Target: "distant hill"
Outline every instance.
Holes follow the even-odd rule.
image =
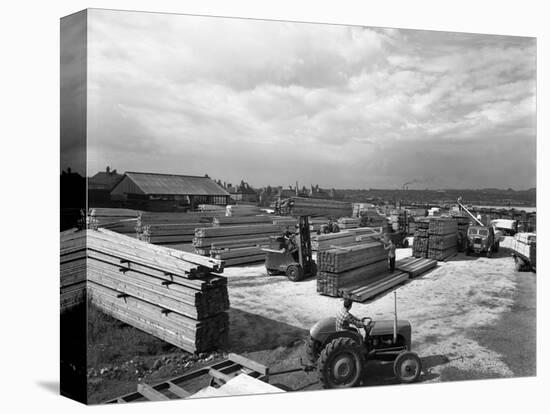
[[[420,190],[376,189],[362,190],[337,190],[339,195],[339,199],[358,202],[395,201],[400,201],[404,203],[427,203],[436,204],[455,203],[458,198],[462,197],[464,203],[478,205],[519,206],[536,206],[536,188],[518,191],[511,189],[495,189],[491,188],[478,190],[460,189]]]

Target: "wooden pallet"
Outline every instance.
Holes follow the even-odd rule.
[[[169,380],[152,385],[141,383],[137,384],[137,391],[105,402],[107,404],[116,404],[143,401],[159,401],[181,399],[189,398],[208,387],[218,388],[239,375],[247,375],[257,380],[267,383],[269,379],[269,371],[268,367],[243,357],[239,355],[230,353],[227,358],[222,361],[211,364]]]

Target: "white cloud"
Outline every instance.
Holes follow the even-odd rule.
[[[512,180],[506,174],[494,175],[480,154],[477,158],[483,176],[493,178],[487,185],[508,187],[509,180],[521,187],[534,186],[535,176],[535,44],[533,39],[324,25],[92,10],[89,19],[89,141],[93,147],[92,166],[101,170],[108,161],[121,170],[167,171],[193,174],[205,172],[230,182],[244,178],[257,185],[301,181],[341,187],[393,186],[413,170],[416,175],[437,174],[436,165],[416,156],[400,155],[404,148],[425,147],[426,154],[436,147],[452,175],[448,185],[475,187],[482,185],[471,176],[462,173],[461,160],[449,155],[478,151],[494,152],[491,146],[498,145],[503,157],[514,155],[514,148],[501,148],[502,135],[522,143],[526,149],[521,155],[531,174]],[[403,164],[396,168],[389,160],[395,158]]]

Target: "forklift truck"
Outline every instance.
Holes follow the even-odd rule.
[[[268,275],[286,274],[289,280],[294,281],[299,281],[309,277],[315,276],[317,272],[317,267],[312,257],[312,255],[309,220],[308,216],[300,216],[296,233],[286,232],[283,236],[270,236],[270,247],[262,249],[266,254],[265,264]]]

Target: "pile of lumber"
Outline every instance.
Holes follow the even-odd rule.
[[[265,259],[265,254],[261,248],[268,246],[270,241],[270,236],[277,236],[282,234],[286,227],[285,225],[263,224],[250,224],[246,225],[219,225],[215,227],[196,228],[193,243],[196,253],[206,256],[211,256],[222,260],[226,260],[226,265],[230,266],[257,262]]]
[[[352,213],[352,203],[327,199],[323,199],[300,197],[293,197],[290,199],[294,202],[291,214],[298,216],[302,215],[317,216],[340,217],[349,217]]]
[[[391,289],[403,283],[409,279],[409,276],[406,272],[396,271],[392,274],[387,272],[379,275],[373,278],[366,284],[360,283],[346,287],[341,290],[341,296],[357,302],[363,302]]]
[[[453,256],[457,253],[457,231],[458,233],[457,222],[451,218],[434,218],[429,221],[429,227],[428,232],[429,236],[428,241],[428,258],[439,260],[445,260]]]
[[[224,277],[214,274],[223,272],[223,265],[221,261],[154,245],[103,229],[79,231],[62,235],[61,259],[65,264],[70,256],[84,257],[87,265],[86,285],[88,299],[106,313],[115,318],[190,352],[202,352],[222,347],[227,343],[229,324],[227,311],[229,304],[227,281]]]
[[[340,290],[353,285],[359,285],[364,286],[387,271],[387,255],[381,243],[370,241],[347,247],[338,247],[318,252],[317,261],[318,270],[317,287],[317,291],[321,294],[335,297],[341,295]]]
[[[337,233],[322,234],[317,236],[312,239],[312,250],[317,251],[322,251],[334,247],[343,247],[357,244],[364,241],[368,241],[373,237],[379,237],[381,234],[381,228],[361,227],[362,228],[349,229],[341,231]]]
[[[118,233],[130,235],[135,237],[139,230],[139,225],[138,218],[142,211],[122,208],[93,208],[91,213],[95,218],[98,227],[106,228]]]
[[[531,267],[536,269],[536,233],[517,233],[514,238],[512,246],[512,251],[513,251],[525,260],[528,260]]]
[[[146,212],[141,213],[141,228],[147,228],[149,236],[149,242],[156,244],[187,243],[191,243],[194,236],[195,229],[199,227],[208,227],[212,226],[213,212],[182,212],[180,213]],[[218,214],[225,214],[225,212],[221,212]]]
[[[376,227],[387,226],[388,222],[387,218],[383,215],[378,212],[375,208],[368,208],[361,212],[360,215],[361,219],[360,226],[365,227]]]
[[[266,215],[259,215],[255,216],[243,216],[219,217],[213,217],[213,227],[228,226],[248,225],[257,224],[273,224],[273,218]]]
[[[60,309],[62,314],[68,311],[85,301],[86,295],[86,241],[85,237],[79,237],[82,233],[75,229],[71,229],[60,233]]]
[[[457,221],[453,218],[432,217],[416,220],[417,228],[414,235],[413,248],[413,256],[417,258],[428,258],[441,261],[449,258],[455,255],[457,251],[458,237],[458,230]]]
[[[247,204],[238,204],[234,205],[230,205],[231,216],[233,217],[240,216],[238,217],[245,216],[250,216],[257,215],[262,213],[262,211],[259,206],[255,205]]]
[[[416,219],[416,229],[414,234],[413,245],[413,256],[416,258],[428,258],[428,248],[429,226],[430,220],[426,218],[422,219]]]
[[[345,217],[338,219],[338,225],[340,229],[349,229],[358,228],[360,225],[361,219],[359,218],[354,218]]]
[[[437,261],[432,259],[422,258],[407,257],[396,261],[396,269],[408,274],[411,279],[418,276],[437,266]]]

